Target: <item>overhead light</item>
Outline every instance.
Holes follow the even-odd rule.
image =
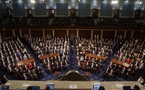
[[[35,3],[35,0],[32,0],[29,2],[34,3]]]
[[[128,3],[130,1],[127,0],[124,2]]]
[[[112,4],[118,4],[118,0],[112,0],[111,3]]]
[[[6,0],[5,3],[7,4],[11,2],[10,0]]]
[[[17,1],[20,3],[23,1],[21,0]]]
[[[107,1],[105,0],[103,0],[103,3],[107,3]]]
[[[142,1],[137,1],[137,4],[142,4]]]

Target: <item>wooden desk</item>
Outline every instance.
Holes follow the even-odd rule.
[[[86,72],[86,76],[90,76],[92,74],[90,72]]]
[[[22,61],[20,61],[16,64],[19,66],[26,65],[28,63],[35,62],[34,58],[32,58]]]
[[[111,62],[118,64],[123,66],[128,67],[130,66],[130,64],[120,61],[121,60],[112,59]]]
[[[103,86],[104,86],[106,90],[123,90],[123,86],[131,86],[132,89],[134,85],[138,85],[140,88],[140,90],[145,90],[145,87],[142,85],[137,81],[106,81],[102,82],[98,81],[60,81],[56,80],[40,81],[35,81],[19,80],[10,80],[4,85],[9,85],[9,89],[11,90],[15,90],[19,88],[23,89],[21,90],[27,90],[25,89],[29,86],[40,86],[40,89],[43,90],[44,90],[44,87],[45,89],[47,83],[54,83],[55,87],[55,90],[92,90],[92,88],[95,83],[99,83]],[[78,88],[70,88],[70,85],[75,86]]]
[[[59,55],[61,54],[47,54],[45,55],[44,55],[39,58],[40,60],[45,59],[49,57],[61,56]]]
[[[87,57],[97,58],[98,59],[102,59],[104,61],[108,58],[104,56],[98,56],[95,54],[86,54]]]
[[[54,75],[58,77],[58,76],[60,72],[59,71],[55,71],[54,74]]]
[[[86,62],[81,62],[83,61],[80,62],[81,66],[80,68],[84,70],[88,67],[86,67]]]

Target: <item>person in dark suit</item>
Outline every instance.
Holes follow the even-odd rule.
[[[100,86],[98,90],[104,90],[106,89],[102,86]]]
[[[134,85],[133,90],[141,90],[139,86],[138,85]]]
[[[138,82],[139,82],[143,85],[145,85],[145,76],[141,76],[138,80]]]
[[[51,90],[49,86],[47,86],[43,89],[46,90]]]

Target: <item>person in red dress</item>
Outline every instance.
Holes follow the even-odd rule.
[[[130,58],[127,58],[125,62],[129,64],[131,63],[131,62]]]
[[[28,69],[33,69],[33,67],[32,63],[29,63],[28,65]]]

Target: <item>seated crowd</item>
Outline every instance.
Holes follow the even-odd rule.
[[[45,58],[42,59],[44,60],[41,60],[43,64],[46,69],[47,72],[53,72],[55,71],[67,69],[69,64],[69,55],[70,51],[69,44],[69,39],[68,37],[60,38],[55,38],[57,37],[52,38],[48,36],[46,38],[42,38],[38,37],[34,38],[27,37],[27,39],[31,45],[31,46],[37,55],[39,59],[43,56],[45,55],[60,54],[57,56],[49,57],[49,56]]]
[[[53,72],[54,73],[56,71],[60,71],[68,69],[69,65],[68,63],[69,61],[67,56],[67,58],[62,56],[63,57],[57,56],[53,57],[47,57],[47,58],[42,60],[43,66],[45,67],[46,71],[46,72],[50,73]]]
[[[24,74],[29,73],[27,72],[32,71],[32,69],[27,67],[29,67],[29,64],[28,64],[24,66],[18,66],[18,62],[28,60],[26,59],[32,58],[32,57],[25,47],[24,46],[19,37],[10,37],[8,38],[3,38],[3,40],[1,44],[0,45],[0,66],[1,70],[6,71],[8,71],[6,72],[10,75],[14,75],[15,79],[25,79],[25,78]],[[38,65],[35,65],[36,67],[34,67],[34,69],[38,67],[36,66]],[[37,63],[32,63],[34,64],[36,64]],[[31,79],[31,76],[30,77]]]
[[[0,43],[0,67],[2,71],[7,71],[9,75],[13,75],[15,79],[22,80],[38,80],[41,76],[42,73],[40,68],[35,61],[27,63],[22,65],[18,65],[19,62],[28,60],[28,59],[32,58],[29,51],[27,51],[27,50],[21,41],[19,37],[11,37],[7,38],[3,38],[2,43]],[[43,66],[48,73],[53,73],[56,71],[60,71],[69,69],[70,57],[70,38],[68,37],[63,37],[58,38],[49,36],[45,37],[34,37],[36,38],[26,36],[25,38],[31,46],[35,53],[38,57]],[[119,61],[124,64],[122,64],[116,63],[112,61],[110,63],[106,70],[105,69],[104,76],[106,78],[112,78],[121,77],[127,79],[133,78],[135,75],[139,75],[145,68],[145,40],[133,39],[130,40],[126,40],[122,47],[115,53],[112,59]],[[116,44],[116,39],[112,40],[113,39],[101,39],[95,38],[90,40],[83,38],[77,38],[76,40],[75,38],[76,52],[72,54],[76,54],[77,66],[78,71],[80,69],[86,71],[97,74],[99,73],[106,59],[111,55],[113,55],[113,50],[112,50]],[[7,77],[3,75],[3,80],[7,81]]]
[[[25,65],[15,67],[13,71],[14,77],[21,80],[38,80],[41,76],[41,72],[42,74],[40,67],[34,62],[30,63],[29,63]]]
[[[104,61],[102,60],[97,60],[97,57],[96,60],[93,58],[88,57],[87,59],[83,59],[87,61],[79,61],[81,60],[77,59],[78,62],[77,65],[78,69],[80,69],[94,73],[98,74],[99,73]]]
[[[115,53],[113,59],[119,60],[121,62],[127,65],[130,65],[128,66],[124,66],[116,64],[118,63],[113,63],[111,62],[107,69],[105,73],[105,76],[108,77],[115,78],[115,76],[117,76],[125,78],[132,78],[136,75],[139,75],[145,68],[145,46],[144,48],[145,44],[145,40],[133,39],[129,40],[127,40],[116,54]]]
[[[101,67],[102,67],[104,61],[106,61],[102,59],[104,58],[96,58],[100,56],[101,57],[106,57],[105,60],[110,54],[111,52],[112,54],[112,48],[113,48],[115,44],[115,40],[103,39],[101,40],[97,39],[89,40],[82,38],[80,38],[76,40],[76,46],[77,60],[78,64],[77,65],[79,69],[83,69],[91,72],[98,73],[99,73]],[[95,55],[95,57],[93,56],[86,56],[86,54],[90,54]]]
[[[4,84],[9,80],[7,76],[3,74],[0,74],[0,85]]]

